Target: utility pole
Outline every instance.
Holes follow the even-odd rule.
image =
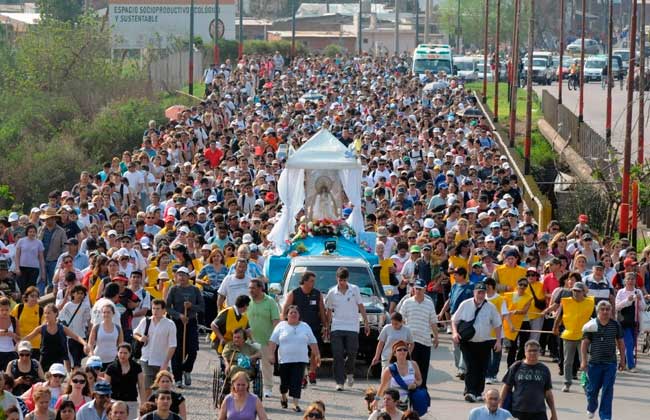
[[[581,19],[581,41],[580,64],[579,99],[578,121],[581,123],[583,122],[584,103],[584,77],[585,47],[586,25],[586,0],[582,0]],[[578,131],[578,138],[580,135]]]
[[[239,0],[239,36],[238,55],[239,60],[243,57],[244,43],[243,19],[243,0]]]
[[[426,0],[425,11],[424,37],[424,43],[428,43],[429,41],[430,34],[431,14],[431,0]]]
[[[395,55],[399,55],[399,50],[400,46],[399,45],[399,4],[398,0],[394,0],[395,14],[395,22],[394,43]]]
[[[295,58],[296,52],[295,46],[296,40],[295,41],[296,33],[296,7],[295,0],[291,0],[290,4],[291,6],[292,17],[291,24],[291,56],[292,62]]]
[[[419,43],[420,23],[420,15],[419,4],[419,0],[413,0],[415,17],[415,44],[416,48]]]
[[[194,56],[194,49],[193,45],[194,41],[194,0],[191,0],[190,5],[190,17],[189,52],[189,84],[188,93],[193,96],[193,86]]]
[[[607,69],[608,67],[607,82],[606,111],[606,128],[605,137],[607,146],[611,144],[611,131],[612,109],[612,87],[614,80],[612,69],[613,55],[613,0],[608,0],[608,40],[607,44],[608,48],[607,55]]]
[[[461,7],[461,0],[458,0],[457,7],[457,17],[456,38],[457,49],[456,53],[458,54],[462,54],[462,36],[461,17],[460,13]]]
[[[620,224],[619,229],[620,237],[628,237],[629,232],[630,200],[630,177],[631,155],[631,142],[633,97],[634,93],[634,71],[636,64],[636,43],[637,21],[637,1],[633,0],[631,5],[629,39],[629,52],[630,56],[629,63],[629,73],[632,77],[628,77],[627,84],[626,118],[624,144],[624,156],[622,184],[622,190],[620,210]]]
[[[358,24],[358,30],[357,34],[358,42],[358,55],[361,56],[362,54],[362,1],[364,0],[359,0]]]
[[[485,0],[484,25],[484,72],[483,83],[482,102],[486,104],[487,98],[487,72],[489,63],[488,62],[488,40],[489,30],[488,32],[489,24],[489,0]]]
[[[218,65],[219,63],[219,48],[218,44],[219,32],[219,0],[215,0],[215,4],[214,33],[213,64]]]
[[[512,73],[511,77],[510,102],[509,125],[509,145],[511,148],[515,146],[516,129],[516,111],[517,93],[519,81],[519,35],[518,37],[519,27],[520,0],[514,0],[514,21],[512,47],[512,63],[511,67]]]
[[[639,48],[640,52],[639,77],[639,107],[637,124],[638,136],[637,163],[639,166],[643,165],[644,159],[644,139],[645,119],[644,110],[645,100],[644,96],[645,86],[645,37],[645,14],[646,0],[641,0],[640,33],[640,43]],[[639,199],[639,189],[638,180],[634,180],[632,186],[632,227],[631,231],[632,237],[632,243],[635,248],[637,245],[637,231]]]
[[[524,156],[524,174],[529,176],[530,172],[531,134],[532,120],[532,101],[533,57],[534,32],[535,4],[535,0],[530,0],[529,7],[528,49],[527,64],[527,89],[526,112],[525,133]]]
[[[499,53],[500,31],[500,10],[501,0],[497,0],[496,9],[496,22],[495,45],[495,68],[496,68],[494,80],[494,104],[493,108],[494,112],[494,117],[493,119],[496,123],[498,120],[498,110],[499,88],[500,62]]]
[[[560,63],[558,71],[558,104],[562,104],[563,80],[563,70],[564,48],[564,37],[565,15],[565,0],[560,0],[560,30],[559,53],[559,59]]]

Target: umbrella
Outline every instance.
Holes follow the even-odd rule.
[[[166,117],[170,120],[176,120],[178,116],[182,111],[186,109],[186,107],[182,105],[175,105],[171,106],[165,110],[165,117]]]
[[[434,91],[440,89],[446,89],[449,85],[447,82],[443,81],[437,81],[435,82],[431,82],[424,86],[423,90],[426,91]]]

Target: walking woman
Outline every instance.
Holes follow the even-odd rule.
[[[113,322],[114,312],[114,306],[106,304],[101,310],[102,318],[101,322],[93,327],[91,331],[88,345],[91,351],[91,355],[95,355],[99,356],[102,362],[102,371],[105,371],[109,364],[113,362],[118,352],[118,344],[123,342],[124,339],[122,329]]]
[[[110,383],[113,390],[112,399],[124,401],[128,406],[131,413],[137,412],[138,408],[138,394],[144,396],[144,376],[141,366],[131,358],[132,350],[131,345],[127,343],[121,343],[118,348],[117,358],[108,366],[104,376],[106,381]]]
[[[67,336],[80,343],[85,349],[87,344],[85,340],[75,333],[75,332],[59,323],[57,319],[59,311],[54,304],[51,303],[45,306],[43,316],[45,322],[27,335],[22,340],[29,341],[35,337],[40,335],[41,339],[41,357],[40,361],[43,371],[48,370],[54,363],[61,363],[66,365],[66,370],[69,370],[69,359],[67,347]]]
[[[22,294],[30,286],[35,286],[40,273],[45,274],[44,244],[37,237],[37,229],[35,225],[30,224],[25,227],[26,236],[18,240],[15,253],[16,268],[15,272],[19,279],[19,286]]]
[[[624,280],[625,287],[619,290],[616,297],[616,309],[623,328],[627,367],[630,372],[636,372],[636,365],[635,350],[638,333],[638,325],[640,312],[646,310],[646,304],[644,298],[640,289],[636,288],[636,273],[627,273]]]
[[[54,407],[58,411],[60,411],[66,402],[72,402],[75,413],[82,406],[86,403],[92,400],[88,379],[86,373],[80,370],[75,370],[72,374],[64,392],[57,400]]]
[[[282,408],[288,408],[287,392],[293,399],[293,411],[300,412],[301,383],[304,373],[305,366],[309,361],[308,348],[314,356],[316,364],[320,366],[320,354],[316,339],[309,325],[301,321],[298,307],[292,304],[287,311],[287,320],[276,325],[270,338],[269,345],[270,362],[275,364],[275,351],[278,347],[279,369],[281,382],[280,387]]]
[[[218,420],[267,420],[268,418],[260,399],[249,391],[250,385],[247,373],[240,370],[231,379],[232,385],[232,389],[230,394],[226,396],[220,408]],[[298,378],[299,384],[302,377],[302,372]]]

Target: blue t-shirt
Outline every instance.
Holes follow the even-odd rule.
[[[465,284],[461,285],[457,283],[452,286],[450,294],[450,313],[453,315],[463,301],[473,297],[474,284],[470,283]]]

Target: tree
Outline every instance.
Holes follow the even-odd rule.
[[[83,0],[36,0],[42,19],[54,19],[62,21],[71,22],[77,21],[83,12]]]

